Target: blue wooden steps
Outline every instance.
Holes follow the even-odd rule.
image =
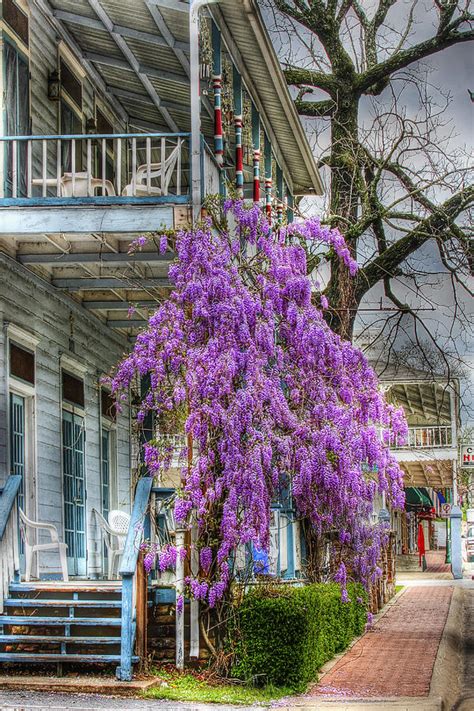
[[[37,598],[33,599],[17,598],[10,598],[4,601],[4,607],[52,607],[56,608],[63,607],[102,608],[121,608],[121,602],[117,601],[103,600],[104,601],[92,600],[83,600],[47,599]]]
[[[40,663],[51,662],[98,663],[115,663],[120,662],[120,654],[112,655],[99,655],[65,654],[61,653],[57,654],[19,653],[14,655],[7,653],[0,653],[0,662],[5,662]],[[133,656],[131,661],[136,664],[138,657]]]
[[[55,627],[63,625],[94,626],[121,626],[121,618],[79,618],[72,616],[55,617],[49,616],[42,617],[14,615],[8,616],[0,616],[0,625],[19,626],[42,625],[42,626]]]
[[[121,582],[73,581],[68,583],[60,582],[11,583],[9,596],[5,601],[5,612],[0,617],[0,664],[5,663],[27,665],[33,663],[56,664],[60,673],[63,663],[86,664],[116,664],[120,662],[121,628]],[[139,660],[133,656],[133,663]]]

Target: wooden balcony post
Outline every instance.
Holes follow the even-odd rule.
[[[234,66],[233,77],[234,99],[234,116],[235,138],[235,150],[236,154],[235,158],[236,170],[236,183],[237,197],[243,198],[244,175],[243,177],[243,152],[242,137],[243,115],[242,83],[241,76]]]
[[[252,132],[253,154],[253,203],[260,203],[260,114],[252,102]]]
[[[216,160],[219,165],[223,165],[223,138],[222,115],[222,99],[221,95],[222,89],[222,68],[221,45],[221,36],[220,31],[215,22],[212,22],[212,53],[213,65],[212,78],[214,93],[214,152]]]

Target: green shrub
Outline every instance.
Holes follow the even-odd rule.
[[[233,674],[257,685],[269,684],[289,686],[297,690],[303,689],[309,681],[313,680],[323,664],[346,647],[354,637],[362,633],[367,617],[367,596],[361,585],[351,583],[347,586],[350,602],[342,603],[340,586],[336,584],[312,584],[302,587],[275,586],[270,588],[257,588],[246,594],[237,611],[237,631],[236,661]]]

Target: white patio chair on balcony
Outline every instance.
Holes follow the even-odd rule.
[[[60,542],[57,528],[53,524],[33,521],[27,517],[23,511],[19,508],[20,524],[20,532],[24,543],[25,553],[25,581],[30,582],[34,554],[44,551],[58,550],[63,579],[66,583],[68,581],[67,556],[67,544]],[[51,543],[35,544],[36,539],[35,532],[42,530],[48,532],[51,538]]]
[[[115,575],[115,564],[120,561],[124,548],[125,537],[117,535],[112,529],[104,517],[97,509],[93,508],[92,512],[95,516],[101,530],[102,535],[107,551],[108,564],[107,579],[112,580]]]
[[[60,197],[88,197],[89,183],[88,173],[83,171],[74,173],[74,182],[73,179],[73,173],[69,172],[64,173],[60,179]],[[95,196],[97,190],[101,189],[105,191],[105,196],[116,196],[115,189],[111,181],[98,178],[90,177],[90,185],[91,197]],[[57,188],[57,178],[36,178],[32,180],[32,185],[42,187],[44,185],[48,188]]]
[[[172,176],[179,158],[181,149],[181,141],[176,146],[165,160],[160,162],[140,165],[136,170],[135,181],[125,186],[122,192],[122,196],[127,196],[142,197],[158,195],[167,195]],[[155,179],[160,179],[160,185],[152,185],[151,181]],[[148,176],[150,181],[148,186]]]

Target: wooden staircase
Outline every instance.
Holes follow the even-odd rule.
[[[4,601],[4,614],[0,616],[0,662],[19,664],[41,663],[45,664],[52,663],[57,664],[58,673],[62,673],[62,663],[89,664],[107,664],[120,663],[122,597],[121,581],[72,581],[68,583],[51,581],[32,583],[10,583],[9,595]],[[137,658],[133,657],[131,662],[136,662]]]

